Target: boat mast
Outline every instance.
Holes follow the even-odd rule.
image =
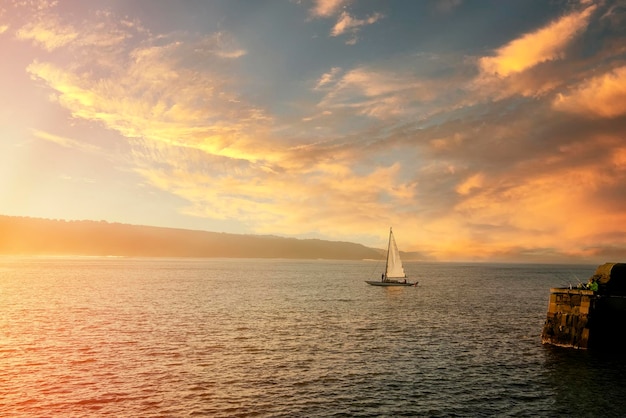
[[[390,227],[389,238],[388,243],[388,247],[386,259],[385,274],[385,279],[387,279],[388,266],[389,262],[390,247],[392,236],[392,227]]]

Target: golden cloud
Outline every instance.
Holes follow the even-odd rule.
[[[128,139],[135,171],[154,186],[189,201],[185,213],[222,219],[235,219],[255,225],[258,232],[293,234],[328,228],[333,222],[341,223],[336,235],[353,233],[360,222],[373,222],[371,213],[385,213],[387,207],[405,205],[414,198],[413,187],[398,180],[400,166],[378,167],[365,174],[357,173],[351,169],[351,151],[338,149],[331,143],[302,147],[281,146],[280,141],[270,140],[272,121],[262,110],[251,105],[235,93],[228,65],[238,54],[227,54],[228,62],[216,61],[211,70],[191,68],[183,64],[189,54],[197,57],[199,48],[206,52],[206,59],[220,59],[219,46],[207,39],[200,43],[166,42],[162,39],[159,45],[148,45],[125,52],[122,45],[111,50],[117,60],[109,60],[104,56],[97,62],[75,62],[68,67],[58,63],[34,61],[27,69],[32,78],[45,83],[53,92],[52,97],[75,118],[98,123]],[[407,84],[388,77],[360,74],[356,71],[348,75],[344,83],[374,101],[379,99],[386,106],[392,106],[383,96],[405,88]],[[76,141],[38,131],[39,137],[66,147],[81,148]],[[333,74],[340,70],[333,70],[326,83],[333,86]],[[91,44],[100,42],[96,32]]]
[[[248,224],[258,233],[278,233],[291,234],[306,233],[315,230],[333,229],[337,237],[353,233],[365,224],[375,224],[393,215],[389,208],[407,204],[415,198],[411,187],[398,181],[400,166],[380,167],[365,175],[356,174],[340,159],[334,162],[318,162],[304,171],[289,171],[278,174],[264,169],[263,165],[251,163],[234,165],[233,161],[214,158],[210,164],[215,169],[197,170],[193,169],[195,159],[191,151],[165,145],[149,144],[152,151],[144,152],[140,157],[137,172],[154,186],[185,199],[191,204],[182,210],[185,214],[218,219],[235,219]],[[375,220],[372,213],[378,213]],[[398,186],[389,187],[390,183]]]
[[[502,250],[502,242],[567,249],[580,245],[592,230],[604,231],[625,223],[624,216],[588,200],[591,194],[615,180],[601,175],[603,167],[591,165],[530,175],[514,166],[497,176],[481,171],[456,182],[442,182],[442,190],[427,189],[421,197],[415,178],[429,169],[424,164],[437,165],[452,180],[466,170],[474,174],[472,156],[454,157],[470,143],[480,145],[480,132],[469,130],[463,121],[451,128],[419,132],[414,123],[398,135],[412,145],[402,150],[393,144],[395,128],[383,123],[374,135],[361,131],[363,137],[385,136],[385,153],[359,165],[356,156],[368,152],[344,136],[334,125],[330,136],[306,132],[310,125],[276,125],[272,117],[236,92],[240,81],[233,78],[232,66],[247,52],[219,34],[198,39],[160,37],[157,41],[147,34],[132,51],[120,42],[128,33],[102,30],[81,33],[80,42],[59,36],[66,32],[56,26],[51,36],[37,35],[45,31],[26,26],[22,37],[50,48],[91,46],[73,55],[84,59],[70,63],[34,61],[27,69],[31,76],[49,86],[55,101],[70,112],[74,118],[94,122],[116,132],[129,140],[134,169],[150,184],[190,202],[182,211],[190,215],[235,220],[249,224],[255,232],[293,234],[320,231],[337,238],[368,232],[375,234],[393,224],[417,242],[428,242],[428,251],[442,255],[475,253],[484,257]],[[313,113],[335,121],[365,115],[383,121],[416,114],[420,104],[449,99],[451,80],[422,80],[413,73],[360,67],[349,70],[333,68],[313,83],[316,94],[325,94]],[[490,93],[531,95],[555,90],[554,77],[538,83],[532,70],[543,71],[539,64],[562,57],[570,42],[585,26],[595,6],[576,12],[500,48],[494,56],[479,60],[483,75],[503,84],[492,84]],[[626,114],[623,67],[580,84],[552,104],[557,110],[582,113],[585,101],[605,117]],[[382,162],[388,157],[413,152],[427,143],[436,155],[430,162],[411,161],[411,167]],[[519,136],[521,121],[532,122],[517,115],[513,128],[507,124],[495,137],[523,142]],[[79,141],[35,130],[36,137],[67,147],[81,148]],[[441,213],[421,215],[421,199],[439,199]],[[626,151],[610,153],[613,170],[625,170]],[[320,13],[337,13],[343,1],[318,2]],[[360,24],[347,14],[336,32],[345,34]],[[493,233],[481,235],[480,226],[493,226]],[[298,131],[298,143],[292,143],[291,130]],[[450,210],[450,199],[459,204]],[[414,178],[404,179],[407,169]],[[427,182],[437,175],[426,173]],[[90,48],[94,45],[105,45],[111,48]],[[553,163],[546,158],[537,165]],[[438,197],[425,196],[430,190]],[[563,208],[576,208],[564,214]]]
[[[467,195],[471,193],[476,190],[478,190],[483,187],[483,185],[485,182],[485,177],[483,173],[478,173],[471,176],[464,181],[456,187],[456,192],[462,195]]]
[[[227,91],[227,78],[214,73],[204,73],[176,66],[175,57],[181,52],[178,44],[170,44],[162,47],[151,47],[134,50],[130,55],[130,60],[118,63],[112,70],[110,78],[100,78],[92,72],[77,74],[50,63],[34,62],[27,69],[33,78],[45,81],[55,92],[55,100],[70,111],[75,118],[98,122],[128,138],[143,138],[179,146],[200,149],[208,153],[253,160],[265,157],[249,146],[253,143],[247,132],[254,132],[260,136],[268,119],[260,110],[240,102],[236,95]]]
[[[76,40],[79,36],[78,31],[71,26],[60,24],[57,19],[50,17],[34,23],[28,23],[16,32],[17,39],[26,40],[31,40],[45,48],[46,50],[51,51],[64,46]]]
[[[563,57],[565,49],[570,43],[588,24],[590,17],[597,6],[590,6],[579,12],[574,12],[559,19],[545,27],[514,40],[497,50],[495,56],[479,58],[479,67],[483,74],[494,75],[500,77],[504,77],[527,70],[543,62],[559,59]]]
[[[606,73],[592,78],[581,83],[566,94],[559,94],[552,103],[554,109],[566,112],[595,117],[606,118],[611,118],[626,115],[626,66],[622,66]]]
[[[623,147],[604,153],[604,157],[574,166],[559,165],[551,156],[541,161],[528,161],[527,165],[562,167],[530,174],[513,170],[501,176],[491,178],[483,177],[480,182],[480,188],[472,188],[472,193],[466,193],[455,207],[451,218],[463,219],[466,224],[461,230],[472,231],[467,225],[490,225],[486,233],[476,235],[477,244],[487,250],[490,244],[514,242],[520,247],[533,248],[552,248],[564,253],[577,251],[586,241],[588,246],[594,244],[592,237],[607,231],[617,232],[626,221],[626,212],[611,210],[610,204],[602,199],[593,198],[599,191],[616,187],[623,181],[625,170],[622,164],[620,176],[607,167],[618,167],[624,156]],[[561,159],[571,159],[586,151],[588,147],[604,146],[609,151],[615,146],[616,140],[603,140],[601,146],[595,138],[584,145],[561,149]],[[475,183],[471,178],[465,183],[471,186]]]

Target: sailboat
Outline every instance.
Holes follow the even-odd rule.
[[[382,276],[380,281],[370,281],[366,280],[366,283],[375,286],[417,286],[417,281],[413,282],[409,282],[403,268],[402,262],[400,257],[400,253],[397,246],[393,235],[392,228],[390,228],[386,264],[385,271]]]

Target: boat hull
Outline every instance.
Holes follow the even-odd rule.
[[[402,282],[382,281],[364,281],[367,283],[374,286],[382,286],[386,287],[395,286],[416,286],[418,282]]]

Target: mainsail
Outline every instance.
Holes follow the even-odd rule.
[[[400,254],[393,235],[392,229],[390,227],[389,236],[389,240],[387,252],[387,257],[385,271],[380,280],[366,280],[366,283],[373,286],[417,286],[418,282],[410,282],[407,277],[403,268],[402,263],[400,258]]]
[[[391,228],[390,227],[390,232],[388,250],[386,269],[386,278],[405,278],[406,276],[402,264],[399,251],[396,244]]]

